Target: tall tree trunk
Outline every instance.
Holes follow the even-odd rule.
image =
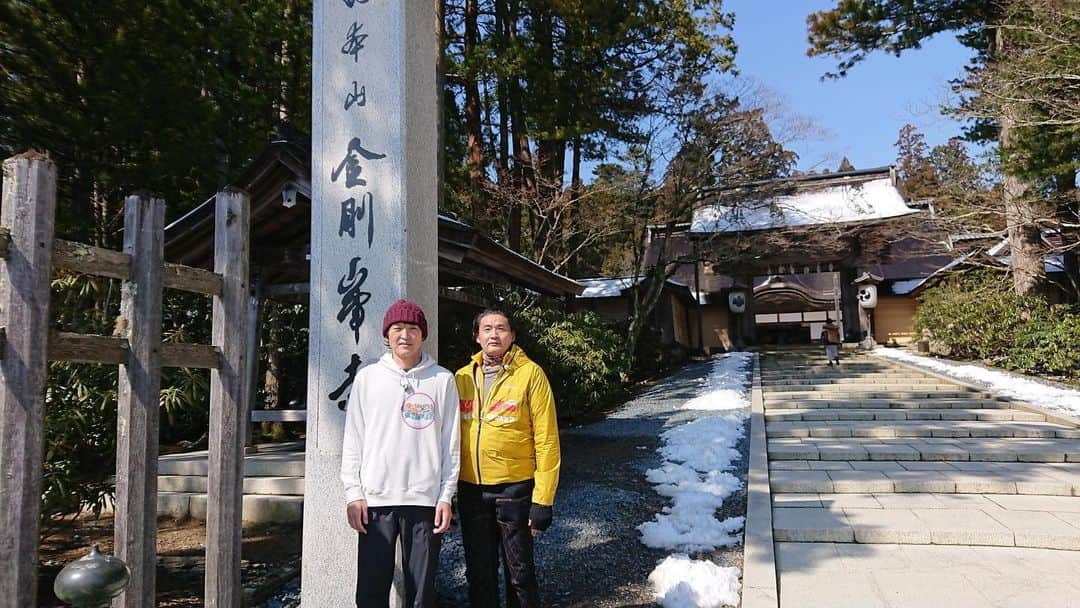
[[[576,227],[576,218],[581,199],[586,194],[580,172],[582,159],[581,154],[581,137],[574,137],[572,151],[572,166],[571,181],[568,195],[570,202],[567,209],[563,224],[566,235],[564,239],[567,251],[571,252],[565,264],[565,273],[571,276],[576,275],[580,255],[575,251],[581,242],[581,236]]]
[[[556,82],[555,37],[554,33],[555,21],[554,10],[545,2],[537,2],[533,9],[533,32],[535,40],[537,60],[539,67],[537,76],[541,80],[547,79],[546,85],[552,92],[543,100],[541,114],[545,122],[542,126],[549,134],[559,127],[558,96],[555,92]],[[546,201],[554,201],[561,193],[563,184],[566,142],[565,138],[547,137],[539,142],[537,148],[537,165],[541,178],[539,184],[543,196]]]
[[[506,74],[501,74],[498,79],[497,86],[497,104],[499,117],[498,132],[498,151],[499,179],[509,178],[510,159],[509,122],[509,89]],[[501,56],[505,53],[507,37],[506,32],[512,25],[508,23],[508,12],[505,0],[495,0],[495,31],[500,33],[496,38],[497,43],[496,52]]]
[[[1040,229],[1036,221],[1038,217],[1032,185],[1012,170],[1004,169],[1003,174],[1003,201],[1011,254],[1014,290],[1020,297],[1035,294],[1045,279],[1045,271],[1043,265],[1043,249]],[[1001,154],[1005,157],[1012,151],[1014,117],[1007,103],[998,118]],[[1007,51],[1005,29],[999,26],[995,31],[991,61],[1004,56]]]
[[[482,224],[485,216],[484,201],[484,160],[480,96],[475,54],[479,39],[478,16],[479,11],[478,0],[465,0],[465,22],[464,53],[466,68],[464,72],[466,143],[468,153],[469,199],[474,221]]]
[[[522,251],[522,209],[520,201],[530,196],[534,189],[533,161],[529,143],[527,126],[524,115],[520,82],[516,76],[510,76],[506,83],[508,90],[508,105],[511,121],[511,134],[514,164],[513,171],[517,195],[511,203],[508,215],[507,239],[509,248],[516,252]],[[515,2],[511,0],[508,4],[505,35],[509,44],[513,46],[517,44],[517,20],[518,14]]]

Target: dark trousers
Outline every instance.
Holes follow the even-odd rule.
[[[533,481],[490,485],[476,485],[459,481],[458,492],[458,505],[462,530],[470,604],[470,608],[498,608],[500,604],[498,594],[498,567],[500,554],[503,561],[509,608],[536,608],[540,606],[533,551],[533,538],[528,523]]]
[[[432,608],[436,607],[435,580],[442,535],[433,534],[435,507],[396,506],[392,507],[372,507],[368,509],[369,521],[366,534],[359,534],[356,603],[358,608],[387,608],[393,581],[397,539],[400,534],[402,542],[406,608]]]

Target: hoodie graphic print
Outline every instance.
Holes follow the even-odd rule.
[[[346,503],[363,499],[371,506],[434,506],[440,501],[449,503],[455,494],[460,464],[460,426],[458,412],[458,395],[453,375],[425,354],[417,366],[407,371],[401,369],[387,352],[374,364],[366,366],[357,373],[348,399],[342,454],[341,479],[344,485]]]

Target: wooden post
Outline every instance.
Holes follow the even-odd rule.
[[[244,444],[247,452],[254,452],[253,431],[254,425],[251,421],[251,411],[254,407],[259,384],[258,379],[258,352],[260,344],[260,316],[262,295],[261,282],[257,277],[252,279],[252,283],[248,300],[248,317],[245,340],[246,361],[247,365],[246,374],[247,385],[245,391],[247,396],[246,401]]]
[[[0,263],[0,325],[6,333],[0,365],[0,556],[0,608],[23,608],[36,605],[36,570],[43,463],[43,428],[44,394],[47,372],[46,338],[49,327],[51,260],[56,194],[56,173],[54,164],[43,156],[32,152],[9,159],[3,163],[2,205],[0,222],[10,233],[9,251],[5,263]]]
[[[843,342],[859,342],[862,338],[862,332],[861,313],[857,296],[858,288],[853,282],[857,275],[856,267],[844,264],[839,271],[839,276],[841,304]]]
[[[121,305],[123,336],[128,341],[127,362],[120,366],[118,389],[116,487],[114,536],[116,556],[126,561],[131,570],[131,582],[125,593],[113,601],[113,607],[135,608],[156,605],[156,519],[160,382],[162,359],[161,331],[164,204],[163,200],[141,196],[130,196],[125,199],[124,251],[131,259],[131,278],[123,283]]]
[[[248,307],[250,200],[248,194],[237,189],[217,193],[215,216],[215,272],[222,276],[222,293],[213,300],[213,343],[222,350],[221,369],[211,372],[211,396],[209,428],[209,461],[208,480],[205,605],[209,608],[232,608],[243,605],[240,571],[242,524],[242,500],[244,436],[247,411],[247,354],[244,341],[236,339],[237,329],[243,334],[248,322]]]
[[[757,345],[756,319],[754,291],[754,274],[745,275],[742,279],[745,284],[746,304],[745,310],[741,316],[741,321],[742,325],[741,329],[744,346],[748,346]]]

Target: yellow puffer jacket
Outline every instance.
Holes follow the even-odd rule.
[[[553,504],[561,462],[556,412],[550,385],[542,369],[515,344],[506,355],[504,367],[497,375],[488,398],[483,400],[482,353],[477,353],[468,364],[456,372],[461,420],[461,463],[460,480],[475,484],[490,484],[536,480],[531,502],[549,506]]]

